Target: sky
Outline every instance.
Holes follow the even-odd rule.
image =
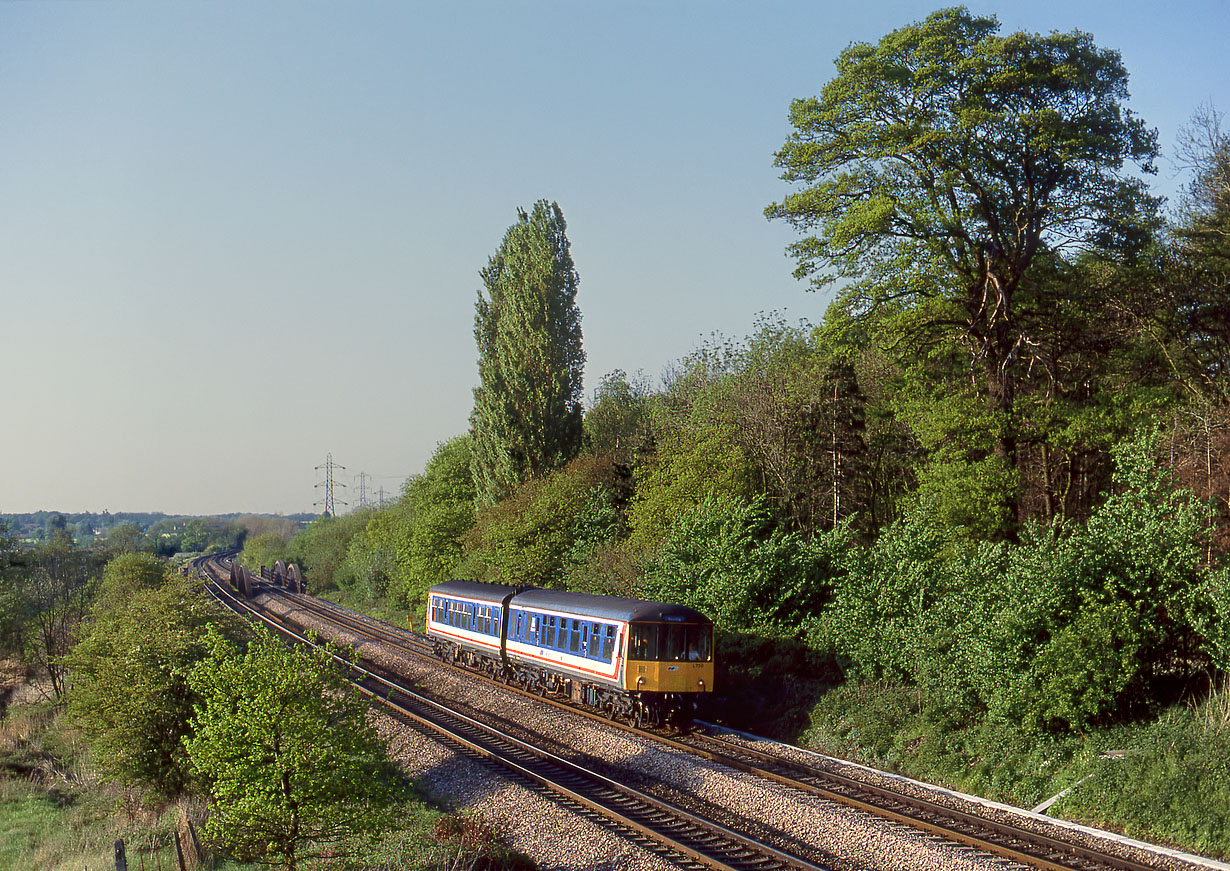
[[[789,102],[820,93],[841,50],[924,18],[941,4],[898,0],[783,2],[450,0],[446,2],[0,2],[0,512],[294,513],[320,511],[327,457],[333,457],[337,509],[398,495],[406,477],[420,472],[440,443],[467,431],[477,373],[472,326],[480,272],[521,208],[547,198],[563,209],[580,281],[588,398],[604,375],[619,369],[658,385],[671,365],[716,336],[744,339],[764,314],[818,323],[829,300],[792,277],[791,228],[762,214],[788,191],[772,161],[789,134]],[[1163,155],[1153,190],[1173,198],[1185,181],[1172,162],[1179,130],[1202,103],[1230,112],[1230,4],[1223,0],[1096,0],[1037,0],[1027,4],[972,1],[971,12],[999,17],[1003,33],[1083,30],[1121,55],[1130,74],[1131,108],[1158,132]]]

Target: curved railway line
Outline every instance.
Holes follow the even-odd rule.
[[[676,736],[612,721],[598,713],[501,683],[501,688],[660,743],[664,747],[891,821],[1019,864],[1051,871],[1150,871],[1176,867],[1173,853],[1154,860],[1130,858],[1089,845],[1090,839],[1043,832],[1026,817],[1018,824],[956,807],[941,798],[934,800],[878,785],[825,764],[759,750],[707,728]],[[720,823],[669,804],[518,739],[454,711],[446,715],[442,704],[396,685],[397,676],[373,668],[356,684],[383,704],[396,706],[396,716],[410,718],[422,728],[429,728],[465,752],[497,760],[521,780],[555,792],[565,803],[613,820],[637,839],[649,838],[687,862],[715,868],[817,868],[824,854],[802,857],[730,829]],[[427,638],[307,596],[269,588],[294,606],[353,635],[380,643],[408,657],[424,657],[440,667]],[[491,680],[472,670],[450,665],[475,680]],[[281,624],[241,601],[241,605],[273,625]],[[1187,867],[1228,868],[1220,863],[1205,862]]]
[[[635,839],[687,867],[709,868],[721,871],[825,871],[824,867],[729,829],[717,821],[698,816],[534,746],[396,682],[395,677],[334,657],[349,670],[349,681],[373,700],[389,709],[394,717],[419,729],[427,729],[461,752],[496,762],[516,779],[534,789],[546,789],[561,801],[589,817],[617,827]],[[263,613],[235,595],[206,565],[208,589],[224,606],[265,623],[280,634],[299,643],[316,646],[316,642],[299,633],[295,627]]]

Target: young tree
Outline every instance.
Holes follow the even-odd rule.
[[[94,553],[75,548],[71,534],[59,528],[49,541],[23,557],[19,587],[26,619],[24,629],[26,662],[47,673],[55,700],[63,698],[67,689],[69,672],[62,660],[75,643],[78,626],[86,615],[96,584],[98,561]]]
[[[930,302],[926,326],[960,336],[981,374],[983,397],[996,417],[995,453],[1008,467],[1016,463],[1014,419],[1017,382],[1033,351],[1033,308],[1043,289],[1030,279],[1036,262],[1068,249],[1129,252],[1146,240],[1156,206],[1140,181],[1122,174],[1128,160],[1151,173],[1157,135],[1123,107],[1128,76],[1117,52],[1097,48],[1085,32],[998,36],[999,22],[952,7],[888,34],[877,45],[853,44],[837,58],[837,74],[818,97],[793,101],[790,117],[795,130],[775,159],[786,180],[803,186],[765,211],[810,235],[791,245],[799,277],[811,277],[818,287],[836,280],[851,280],[843,305],[858,314],[891,304]]]
[[[212,811],[204,831],[241,860],[257,860],[295,871],[305,860],[346,854],[356,843],[390,825],[391,810],[401,795],[402,784],[367,718],[367,703],[358,695],[345,690],[340,676],[324,652],[304,653],[265,635],[240,656],[224,646],[190,673],[189,687],[205,700],[196,709],[193,734],[185,744],[193,770],[212,790]]]
[[[529,213],[519,209],[518,222],[509,228],[500,247],[480,273],[487,295],[479,291],[475,322],[480,384],[474,391],[475,403],[470,422],[474,445],[473,474],[479,506],[494,504],[518,486],[527,476],[538,476],[562,466],[578,452],[582,437],[582,379],[585,356],[582,348],[581,317],[575,300],[579,279],[571,257],[564,218],[557,204],[540,200]]]

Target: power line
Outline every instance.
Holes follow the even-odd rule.
[[[328,453],[326,463],[315,467],[316,472],[325,469],[325,481],[316,483],[315,488],[325,487],[324,499],[312,504],[324,506],[324,517],[336,517],[334,490],[335,485],[345,488],[346,484],[334,481],[333,473],[335,469],[345,470],[345,467],[334,463],[330,452]],[[342,506],[348,505],[343,501]]]

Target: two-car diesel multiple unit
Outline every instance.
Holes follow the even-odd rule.
[[[648,601],[466,581],[449,581],[429,589],[426,627],[437,657],[471,667],[539,694],[561,696],[599,710],[611,718],[625,718],[640,725],[685,724],[712,694],[714,675],[712,622],[692,608]]]

